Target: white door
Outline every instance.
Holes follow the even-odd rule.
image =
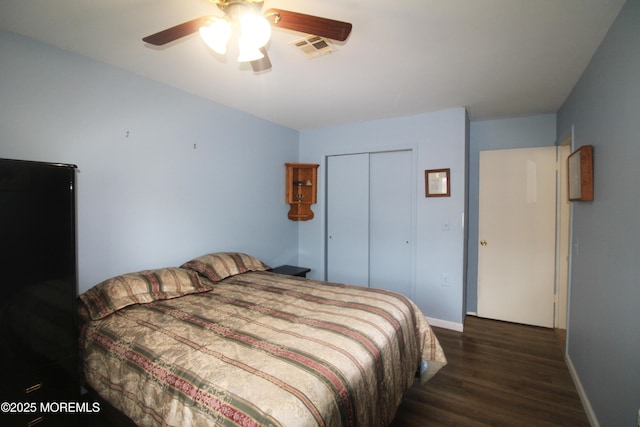
[[[375,152],[370,155],[370,183],[369,266],[369,286],[399,292],[412,299],[411,249],[412,191],[412,151]]]
[[[327,280],[333,282],[368,286],[369,252],[369,153],[363,154],[332,156],[327,157],[327,276]]]
[[[488,151],[480,152],[478,278],[478,316],[545,327],[554,327],[555,209],[556,147],[535,148]]]

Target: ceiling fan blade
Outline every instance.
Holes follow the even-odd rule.
[[[158,46],[161,46],[186,36],[196,32],[203,26],[207,24],[212,17],[213,16],[203,16],[169,28],[143,38],[142,40],[147,43]]]
[[[339,41],[345,41],[348,37],[352,29],[352,24],[345,22],[284,10],[272,8],[266,11],[265,15],[274,27],[283,28],[323,37]]]
[[[260,47],[260,52],[265,56],[262,58],[257,60],[251,61],[251,65],[254,72],[259,72],[271,69],[272,65],[267,53],[266,49],[264,47]]]

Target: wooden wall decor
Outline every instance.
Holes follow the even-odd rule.
[[[568,165],[569,201],[590,201],[594,200],[593,165],[593,146],[587,145],[579,148],[572,153],[568,158]]]
[[[318,164],[286,163],[286,202],[291,205],[288,214],[288,219],[295,221],[305,221],[313,218],[314,214],[311,208],[311,204],[316,204],[317,192],[317,172]]]

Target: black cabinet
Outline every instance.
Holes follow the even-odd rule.
[[[36,425],[40,426],[77,424],[78,414],[66,404],[79,401],[79,387],[76,316],[77,278],[76,253],[75,167],[71,165],[0,159],[0,361],[3,371],[3,383],[0,389],[0,402],[3,406],[0,415],[0,426]]]
[[[309,268],[293,266],[289,265],[281,265],[270,270],[271,272],[281,274],[293,276],[306,277],[306,274],[311,271]]]

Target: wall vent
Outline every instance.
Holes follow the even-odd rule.
[[[291,44],[301,51],[307,56],[311,58],[331,53],[334,50],[331,45],[329,41],[321,37],[312,35],[291,42]]]

